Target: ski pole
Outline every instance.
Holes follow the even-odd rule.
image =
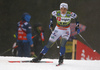
[[[57,46],[58,49],[59,47],[57,41],[55,42]],[[51,32],[53,32],[52,28],[51,30],[50,28]]]
[[[78,35],[82,38],[87,45],[94,51],[92,52],[96,52],[96,50],[93,50],[93,49],[90,44],[86,41],[80,33]]]
[[[13,48],[11,48],[7,50],[1,54],[0,55],[3,55],[13,49],[17,48],[19,46],[15,44],[17,43],[15,41],[13,45],[12,47]]]
[[[3,55],[11,50],[13,48],[11,48],[9,49],[4,52],[0,54],[0,56]]]
[[[57,48],[59,48],[58,43],[56,41]]]

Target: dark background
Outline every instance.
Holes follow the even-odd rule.
[[[53,10],[59,10],[59,6],[61,2],[65,2],[69,4],[69,9],[67,9],[74,12],[78,15],[79,19],[79,22],[82,24],[86,25],[87,27],[86,31],[80,34],[82,34],[82,35],[94,49],[96,49],[99,54],[100,52],[100,45],[99,47],[100,41],[100,22],[99,24],[100,20],[100,0],[0,0],[0,54],[7,50],[7,49],[11,48],[13,44],[16,40],[13,36],[13,35],[16,31],[16,25],[19,20],[20,22],[21,16],[24,12],[28,12],[32,17],[30,22],[33,28],[34,23],[39,22],[43,25],[43,29],[45,30],[45,45],[47,42],[51,32],[50,31],[48,27],[49,24],[50,14]],[[46,56],[51,58],[55,56],[56,58],[58,55],[58,53],[59,49],[56,49],[56,45],[54,45],[49,51]],[[75,37],[79,38],[77,39],[83,42],[84,44],[84,41],[78,36]],[[11,55],[11,52],[9,52],[4,55]],[[55,51],[53,52],[51,54],[51,51]],[[54,22],[56,23],[55,20]]]

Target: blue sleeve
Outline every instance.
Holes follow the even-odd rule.
[[[31,46],[33,43],[32,38],[32,34],[30,33],[27,34],[27,39]]]
[[[54,16],[51,15],[50,18],[50,24],[53,24],[53,20]]]
[[[30,44],[31,46],[33,44],[32,37],[32,28],[30,24],[28,24],[27,27],[27,32],[26,30],[27,36],[27,40]]]

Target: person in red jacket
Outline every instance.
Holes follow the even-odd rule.
[[[17,30],[16,34],[17,38],[18,50],[18,56],[23,57],[30,57],[31,46],[32,47],[33,47],[32,34],[32,28],[30,24],[29,25],[30,18],[31,20],[31,16],[27,13],[24,13],[22,16],[22,20],[17,23]]]
[[[36,24],[35,22],[33,29],[34,27],[33,31],[34,30],[33,32],[35,37],[34,36],[33,42],[34,40],[34,48],[35,50],[34,51],[37,57],[40,53],[40,52],[44,46],[44,42],[45,40],[44,35],[44,31],[41,24],[37,22]]]

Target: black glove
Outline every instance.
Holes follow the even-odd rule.
[[[80,32],[79,26],[76,26],[75,28],[75,32],[76,30],[78,35]]]
[[[79,28],[79,26],[76,26],[75,29],[76,32]]]

